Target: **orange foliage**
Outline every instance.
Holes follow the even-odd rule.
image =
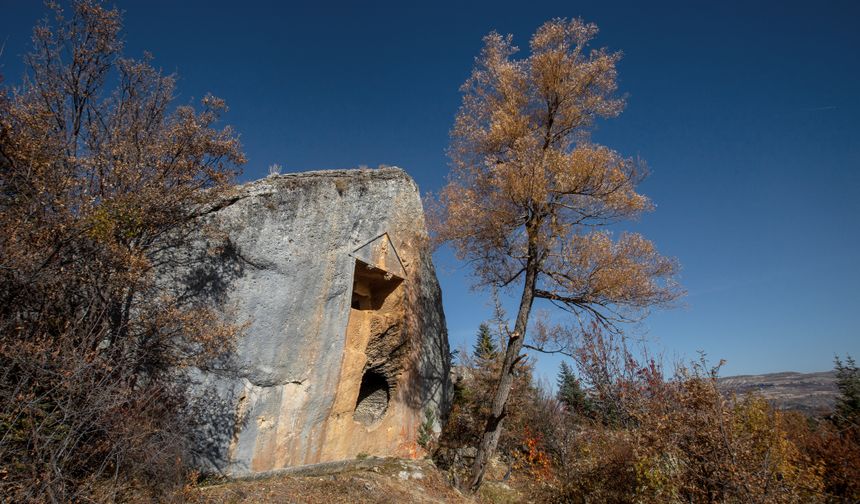
[[[553,475],[550,459],[547,453],[542,450],[543,442],[540,434],[534,435],[528,427],[522,434],[524,442],[524,450],[514,452],[514,460],[512,465],[516,469],[526,470],[536,483],[544,483],[549,481]]]
[[[581,20],[554,19],[541,25],[531,38],[528,56],[517,60],[512,38],[494,32],[484,37],[484,46],[469,79],[462,85],[463,99],[451,133],[451,175],[435,201],[428,201],[431,229],[437,242],[449,242],[458,257],[473,265],[479,285],[500,288],[522,285],[520,304],[514,326],[506,330],[506,351],[468,489],[476,492],[489,459],[497,444],[513,382],[514,368],[523,347],[534,299],[546,299],[583,319],[596,320],[608,326],[638,318],[651,306],[666,304],[682,294],[674,280],[677,262],[659,254],[652,243],[638,234],[624,233],[614,241],[604,226],[636,217],[654,206],[635,189],[646,173],[643,165],[589,140],[589,134],[596,120],[618,116],[626,103],[616,94],[618,53],[588,47],[598,28]]]
[[[129,487],[159,488],[182,483],[192,424],[200,413],[185,400],[188,367],[214,364],[231,348],[238,328],[226,324],[194,298],[166,295],[155,270],[170,268],[173,253],[198,226],[197,216],[206,212],[230,185],[236,166],[245,161],[237,137],[229,127],[216,127],[225,103],[209,95],[199,109],[173,105],[174,77],[162,75],[148,62],[122,58],[121,15],[92,0],[79,0],[67,13],[49,1],[54,17],[34,28],[34,51],[27,56],[28,76],[20,86],[0,91],[0,395],[0,494],[10,501],[69,501],[122,499]]]

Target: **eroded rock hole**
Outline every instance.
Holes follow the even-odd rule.
[[[390,398],[390,388],[388,383],[384,376],[375,370],[367,370],[364,374],[362,378],[353,418],[357,421],[363,424],[368,425],[372,424],[381,419],[387,410]]]

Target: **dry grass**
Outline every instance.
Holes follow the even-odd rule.
[[[431,462],[393,459],[372,459],[370,464],[364,463],[348,464],[336,472],[328,471],[297,475],[284,475],[258,480],[239,480],[208,486],[201,486],[191,491],[190,501],[201,503],[254,503],[261,502],[284,503],[379,503],[402,502],[427,503],[473,503],[477,501],[463,495],[449,485],[444,476]]]

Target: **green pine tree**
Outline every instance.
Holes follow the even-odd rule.
[[[498,356],[498,350],[491,334],[489,326],[485,323],[481,323],[478,330],[477,336],[477,340],[473,348],[473,354],[475,358],[484,361],[490,361],[495,360]]]
[[[565,406],[568,411],[583,414],[587,414],[591,409],[591,405],[589,400],[572,370],[566,363],[562,360],[557,380],[558,389],[556,397]]]
[[[860,370],[857,366],[854,359],[848,354],[844,362],[837,356],[835,359],[835,367],[837,378],[837,387],[840,393],[837,399],[836,410],[837,423],[852,423],[860,426]]]

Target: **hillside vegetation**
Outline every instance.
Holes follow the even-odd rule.
[[[739,396],[721,391],[720,380],[731,381],[737,377],[716,378],[716,368],[706,368],[699,362],[667,378],[655,363],[640,365],[630,354],[603,341],[601,348],[581,349],[573,366],[563,365],[555,396],[533,382],[528,362],[520,365],[515,386],[526,392],[512,407],[497,456],[492,460],[481,488],[472,496],[455,488],[468,473],[480,433],[479,422],[500,356],[493,337],[485,326],[479,333],[473,352],[461,356],[455,371],[458,395],[441,439],[430,441],[435,460],[405,460],[372,457],[286,470],[256,478],[233,481],[205,480],[187,487],[181,497],[192,502],[377,503],[404,502],[430,503],[599,502],[766,502],[856,502],[858,495],[858,461],[860,457],[856,422],[834,415],[825,418],[779,410],[754,391]],[[830,373],[844,403],[846,386],[859,377],[855,374]]]
[[[718,385],[723,391],[740,395],[751,393],[759,393],[778,409],[803,412],[812,415],[821,415],[833,410],[835,406],[839,392],[837,384],[837,375],[835,371],[811,373],[786,372],[755,375],[738,375],[719,378]]]
[[[590,141],[596,123],[620,114],[627,98],[617,92],[617,68],[622,53],[590,46],[598,27],[580,20],[552,19],[531,38],[528,56],[519,59],[512,37],[490,32],[468,80],[452,134],[452,177],[429,207],[435,242],[447,242],[472,267],[480,288],[521,293],[520,304],[512,322],[498,305],[494,324],[481,326],[474,349],[458,356],[453,403],[440,433],[430,410],[415,436],[429,460],[411,461],[360,456],[358,460],[289,470],[252,480],[226,481],[196,471],[203,465],[199,438],[212,435],[203,423],[211,404],[190,395],[197,370],[222,371],[244,328],[225,320],[216,303],[166,291],[159,272],[178,267],[173,251],[204,235],[207,256],[226,251],[222,231],[199,223],[227,192],[245,159],[237,133],[220,122],[225,102],[207,95],[196,108],[174,102],[176,79],[152,66],[149,54],[137,61],[122,56],[121,13],[95,0],[77,0],[66,10],[49,1],[50,17],[33,29],[34,50],[25,57],[27,73],[19,85],[0,88],[0,502],[280,502],[813,503],[860,503],[860,372],[852,358],[836,359],[834,375],[718,378],[720,367],[703,359],[666,369],[646,352],[630,352],[627,329],[655,307],[668,306],[684,293],[677,283],[679,264],[638,233],[611,235],[607,230],[655,208],[638,189],[647,171],[641,162]],[[555,389],[535,382],[528,350],[566,355]],[[571,314],[565,325],[531,310],[536,301]],[[357,430],[331,438],[356,448]],[[394,418],[380,400],[370,416]],[[381,356],[396,352],[400,341],[376,348]],[[810,393],[822,402],[795,404]],[[391,392],[379,380],[375,398]],[[236,436],[232,428],[219,429],[216,436]],[[832,377],[835,395],[822,390]]]
[[[656,360],[632,354],[623,338],[595,331],[580,338],[572,354],[573,367],[563,363],[554,395],[534,383],[528,359],[520,361],[514,386],[517,400],[509,406],[499,448],[499,461],[507,467],[513,479],[527,477],[533,484],[522,491],[524,499],[539,502],[854,502],[860,499],[860,425],[857,404],[860,376],[852,360],[836,361],[835,384],[835,407],[817,416],[777,408],[761,393],[751,390],[740,393],[725,392],[724,384],[737,384],[737,378],[718,379],[720,365],[710,366],[703,360],[667,371]],[[460,356],[454,407],[435,453],[438,467],[445,469],[454,485],[468,476],[474,447],[478,441],[493,381],[500,365],[497,338],[480,330],[472,353]]]

